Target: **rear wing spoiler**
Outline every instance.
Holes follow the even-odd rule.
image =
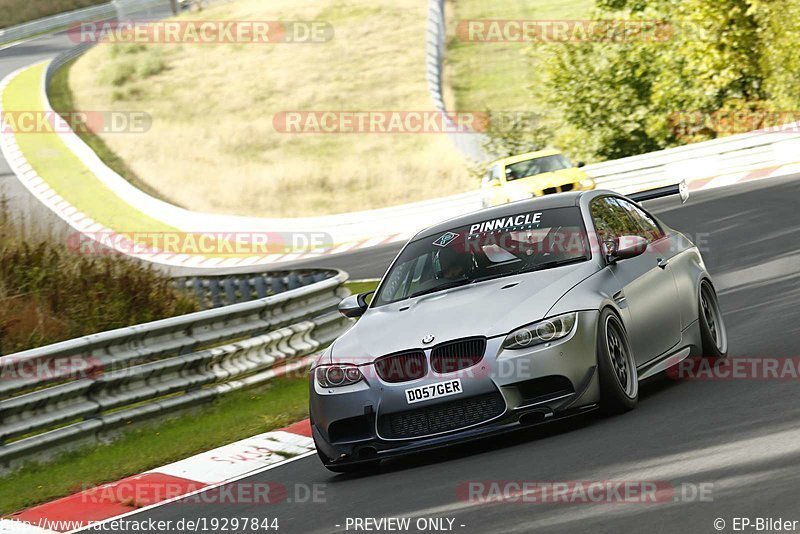
[[[627,197],[636,202],[642,202],[674,195],[679,195],[683,204],[689,199],[689,190],[685,179],[678,184],[657,188],[640,192],[627,195]]]

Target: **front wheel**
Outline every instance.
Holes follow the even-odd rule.
[[[712,285],[706,280],[702,280],[700,288],[699,304],[700,314],[700,324],[702,339],[703,356],[714,359],[727,357],[727,333],[716,293]]]
[[[601,313],[598,328],[598,345],[597,352],[601,399],[601,410],[608,414],[624,413],[635,408],[638,403],[638,377],[634,358],[625,328],[618,316],[608,308]]]

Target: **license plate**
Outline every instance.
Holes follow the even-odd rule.
[[[434,399],[463,393],[460,378],[448,381],[407,389],[405,391],[407,402],[409,404],[426,401]]]

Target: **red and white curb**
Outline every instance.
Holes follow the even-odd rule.
[[[800,163],[788,163],[780,165],[752,170],[726,174],[707,178],[692,180],[689,184],[689,191],[700,191],[741,184],[766,179],[784,177],[800,173]]]
[[[144,508],[170,502],[311,455],[315,452],[309,420],[305,420],[284,428],[250,437],[144,473],[82,491],[55,501],[27,509],[0,520],[0,533],[36,534],[72,531],[110,519],[137,512]]]

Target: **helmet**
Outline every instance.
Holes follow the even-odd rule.
[[[439,266],[439,271],[440,275],[447,275],[448,272],[457,276],[463,276],[470,272],[474,266],[472,256],[464,250],[459,250],[454,247],[447,247],[440,250],[437,255]]]

